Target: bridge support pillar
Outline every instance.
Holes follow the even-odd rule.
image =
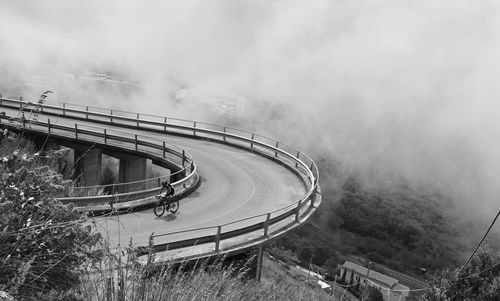
[[[263,250],[263,246],[261,245],[254,250],[254,256],[256,256],[254,260],[255,268],[256,269],[252,269],[252,272],[254,272],[254,276],[257,281],[260,282],[261,278],[262,270]]]
[[[33,134],[25,134],[25,138],[27,138],[33,145],[37,152],[44,151],[48,149],[60,149],[60,145],[49,139],[48,140],[46,136]]]
[[[45,143],[45,137],[41,136],[37,136],[33,135],[33,136],[27,138],[34,144],[35,149],[38,151],[42,150],[42,148],[45,148],[44,141]]]
[[[235,267],[241,267],[246,266],[247,270],[245,277],[249,278],[253,278],[260,282],[262,273],[262,265],[264,253],[264,246],[260,245],[247,250],[242,253],[226,257],[225,262],[227,265],[231,264]]]
[[[90,148],[85,151],[79,150],[75,150],[74,162],[76,162],[76,176],[81,176],[81,186],[90,186],[99,185],[101,180],[102,155],[102,151],[97,148]]]
[[[140,157],[130,156],[120,158],[119,169],[119,183],[139,181],[145,180],[147,177],[147,171],[148,167],[147,163],[147,159]],[[140,183],[138,184],[133,184],[127,185],[128,187],[120,187],[118,192],[125,192],[134,191],[138,190],[145,189],[145,183]]]

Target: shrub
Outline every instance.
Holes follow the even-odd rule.
[[[364,289],[361,300],[368,301],[384,301],[384,298],[381,292],[375,287],[369,286]]]
[[[78,268],[87,258],[93,254],[92,248],[100,239],[100,235],[92,232],[91,225],[84,226],[82,216],[70,206],[66,206],[55,200],[55,197],[64,196],[72,183],[64,180],[61,175],[55,172],[48,167],[36,167],[28,161],[13,173],[1,166],[0,185],[0,291],[5,291],[15,297],[22,299],[40,299],[44,296],[51,296],[50,299],[68,299],[66,292],[79,284],[79,275]]]
[[[429,282],[429,287],[424,296],[424,300],[432,301],[447,300],[478,300],[489,301],[500,300],[500,256],[487,247],[479,248],[478,253],[474,256],[468,265],[463,268],[458,268],[452,271],[448,270],[444,270],[433,276]]]
[[[112,194],[113,192],[112,184],[114,184],[116,180],[112,170],[108,167],[106,167],[103,172],[100,183],[100,185],[109,185],[104,187],[104,191],[102,191],[106,194]]]

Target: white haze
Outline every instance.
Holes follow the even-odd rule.
[[[142,87],[133,93],[111,97],[109,92],[89,91],[88,87],[71,93],[58,91],[57,86],[35,87],[29,93],[35,95],[46,89],[55,89],[55,98],[67,98],[96,105],[117,107],[165,115],[207,120],[205,103],[179,103],[173,100],[177,90],[185,88],[239,96],[246,100],[240,119],[242,126],[271,135],[314,154],[340,162],[342,172],[355,173],[380,180],[403,178],[419,185],[432,185],[458,198],[468,200],[489,212],[498,211],[497,198],[499,187],[496,176],[500,174],[500,83],[500,1],[401,1],[316,0],[312,1],[84,1],[53,0],[49,1],[0,1],[0,86],[7,90],[12,81],[39,75],[49,77],[86,72],[117,72]]]

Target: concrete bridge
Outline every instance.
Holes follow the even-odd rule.
[[[83,182],[90,186],[78,188],[77,196],[60,199],[64,202],[72,202],[81,210],[99,212],[109,210],[108,202],[115,202],[118,209],[134,208],[133,212],[123,215],[106,215],[95,217],[94,221],[114,245],[125,246],[132,237],[134,244],[146,246],[151,238],[157,252],[156,261],[161,262],[223,255],[231,256],[254,250],[261,254],[263,244],[303,224],[320,205],[321,195],[318,183],[319,175],[317,167],[313,160],[299,150],[270,138],[233,128],[200,122],[71,104],[55,106],[27,102],[10,98],[4,98],[0,96],[0,109],[6,113],[0,117],[3,127],[16,127],[40,145],[50,141],[73,148],[77,156],[82,158],[78,163],[83,175]],[[161,181],[168,179],[176,189],[176,197],[182,198],[179,213],[157,218],[149,207],[153,204]],[[102,154],[107,154],[119,159],[119,183],[111,186],[112,194],[104,196],[83,196],[100,187],[95,185],[100,176]],[[146,159],[165,169],[166,173],[155,178],[145,179]]]

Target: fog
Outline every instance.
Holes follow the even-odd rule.
[[[317,157],[338,163],[336,170],[323,170],[325,176],[355,174],[370,182],[389,182],[403,179],[412,184],[433,187],[491,214],[499,209],[496,201],[499,190],[496,177],[500,172],[499,76],[500,64],[500,4],[496,1],[358,1],[354,0],[278,1],[75,1],[0,1],[0,90],[35,97],[45,90],[54,90],[49,102],[70,101],[200,120],[226,122],[212,107],[220,105],[220,98],[238,99],[230,124],[274,136]],[[107,87],[74,81],[74,76],[85,72],[112,73],[134,85],[124,88],[120,85]],[[178,91],[189,91],[188,96],[179,100]]]

